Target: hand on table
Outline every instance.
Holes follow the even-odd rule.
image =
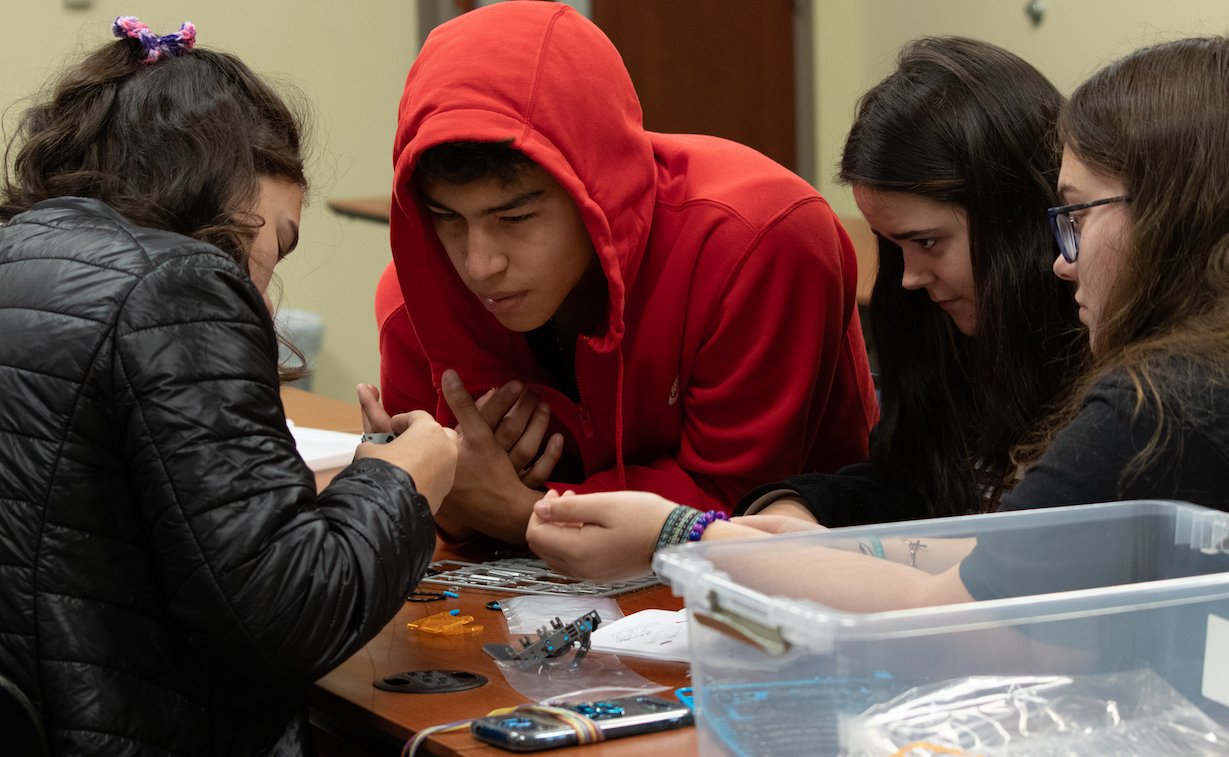
[[[458,437],[454,430],[443,427],[424,411],[414,411],[389,418],[378,403],[378,389],[370,385],[359,385],[358,392],[363,412],[363,424],[365,433],[384,432],[398,433],[398,437],[386,444],[362,443],[356,448],[355,459],[368,458],[382,459],[405,470],[412,478],[417,489],[427,501],[433,514],[437,512],[452,486],[458,458]]]
[[[460,438],[456,474],[453,487],[436,518],[438,526],[455,538],[469,536],[476,530],[512,543],[524,543],[526,525],[534,504],[543,495],[533,488],[544,482],[562,453],[563,439],[558,433],[550,439],[538,462],[532,462],[542,444],[549,419],[549,408],[539,401],[535,393],[524,391],[518,382],[510,382],[475,402],[456,372],[448,369],[442,376],[443,396],[457,419],[457,432]]]
[[[602,581],[618,580],[649,573],[657,539],[668,515],[678,505],[660,496],[645,492],[615,492],[578,495],[551,491],[535,505],[525,534],[530,548],[554,570],[578,578]]]

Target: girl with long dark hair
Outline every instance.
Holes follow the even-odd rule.
[[[752,491],[736,511],[786,512],[833,526],[989,511],[1016,481],[1018,464],[1012,453],[1066,394],[1086,351],[1070,289],[1049,270],[1056,252],[1054,237],[1035,219],[1054,203],[1059,157],[1054,134],[1062,97],[1037,70],[1013,54],[988,43],[962,38],[924,38],[911,43],[900,52],[897,70],[863,96],[844,149],[839,176],[848,185],[879,239],[879,270],[870,305],[870,325],[879,360],[882,412],[867,461],[832,475],[807,474]],[[784,495],[802,508],[767,504]]]

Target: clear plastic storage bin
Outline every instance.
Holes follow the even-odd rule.
[[[895,523],[745,540],[702,542],[662,551],[654,559],[655,572],[685,599],[690,620],[691,674],[702,755],[753,756],[939,754],[920,743],[985,755],[1126,754],[1118,740],[1148,754],[1229,754],[1229,518],[1229,514],[1178,502],[1140,501]],[[807,551],[821,547],[875,554],[937,573],[951,566],[941,556],[969,550],[975,543],[983,556],[1017,555],[1006,584],[1035,586],[1031,594],[919,609],[863,614],[838,611],[804,598],[803,586],[824,577],[799,575],[793,566]],[[1051,750],[1046,739],[1085,739]]]

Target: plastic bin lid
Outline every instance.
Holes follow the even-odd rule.
[[[869,640],[898,638],[1132,611],[1229,597],[1229,573],[1214,573],[950,605],[876,613],[841,612],[811,600],[770,594],[740,583],[740,570],[765,554],[786,547],[831,547],[874,536],[886,543],[891,539],[983,537],[994,533],[996,539],[1035,538],[1037,528],[1068,529],[1082,524],[1100,531],[1111,527],[1144,529],[1173,524],[1173,555],[1197,550],[1205,554],[1229,554],[1229,514],[1187,503],[1155,500],[1142,500],[862,526],[747,539],[700,542],[663,550],[654,557],[653,568],[702,624],[723,626],[723,630],[770,654],[778,654],[794,644],[822,653],[839,640]]]

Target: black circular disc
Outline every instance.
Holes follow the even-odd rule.
[[[446,670],[417,670],[389,676],[374,682],[374,686],[379,690],[404,693],[448,693],[477,688],[486,684],[488,680],[485,676],[464,671]]]

